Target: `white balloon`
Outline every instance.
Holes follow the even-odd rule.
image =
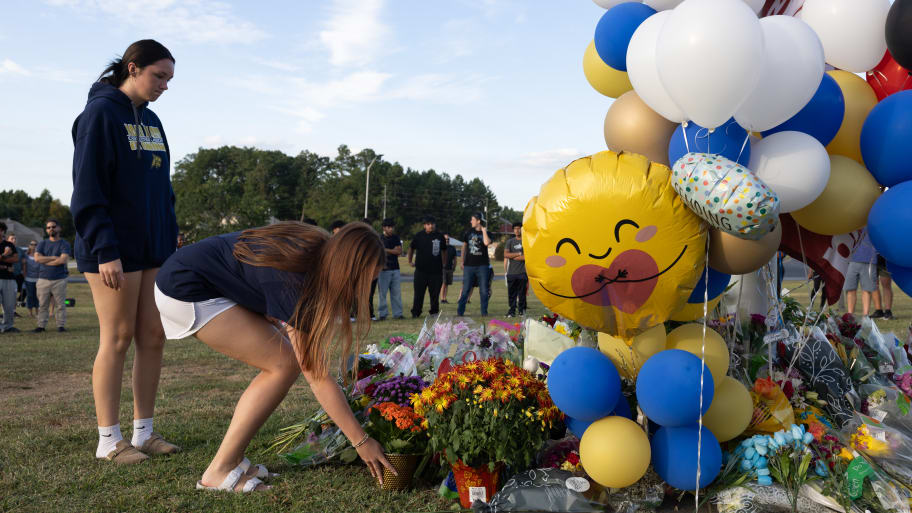
[[[763,54],[763,36],[757,16],[744,2],[728,0],[686,0],[671,12],[659,35],[656,52],[656,60],[661,81],[669,95],[689,119],[706,128],[717,128],[730,118],[753,90],[758,81]]]
[[[642,2],[651,7],[657,11],[661,11],[673,9],[684,0],[645,0]]]
[[[609,9],[617,5],[632,0],[592,0],[597,5],[605,9]]]
[[[817,33],[825,51],[826,62],[840,69],[857,73],[867,71],[875,67],[883,57],[887,49],[885,38],[885,21],[891,5],[890,0],[806,0],[800,12],[800,17]]]
[[[815,138],[805,133],[794,131],[783,131],[771,135],[752,145],[749,168],[770,187],[776,192],[780,201],[780,213],[786,213],[800,209],[811,203],[822,193],[828,182],[830,174],[830,160],[826,150]]]
[[[673,11],[662,11],[647,18],[635,31],[628,46],[626,61],[628,77],[637,95],[653,110],[667,119],[676,123],[683,122],[687,118],[682,111],[671,98],[659,78],[659,73],[656,63],[656,57],[657,39],[664,23],[671,15]]]
[[[764,55],[759,82],[745,102],[739,107],[734,116],[739,125],[751,131],[764,131],[779,125],[798,113],[812,98],[821,82],[825,66],[823,48],[815,32],[804,21],[788,16],[769,16],[759,20],[764,40]]]

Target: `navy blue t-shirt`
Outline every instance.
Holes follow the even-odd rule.
[[[240,262],[233,256],[233,249],[241,232],[212,236],[197,243],[185,246],[169,257],[159,270],[156,279],[157,286],[166,296],[186,302],[195,302],[222,297],[230,299],[254,312],[266,315],[288,323],[298,302],[300,289],[305,278],[305,274],[282,271],[272,268],[255,266]]]
[[[73,254],[70,243],[63,239],[52,241],[46,239],[39,242],[36,251],[44,256],[57,257],[67,253],[71,258]],[[62,279],[68,276],[67,264],[51,266],[51,265],[40,264],[38,277],[41,279],[56,280]]]

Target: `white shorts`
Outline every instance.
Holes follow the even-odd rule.
[[[196,302],[187,302],[172,298],[164,294],[156,285],[154,291],[155,299],[160,315],[165,334],[167,339],[180,339],[193,335],[216,316],[237,304],[231,300],[223,297]]]

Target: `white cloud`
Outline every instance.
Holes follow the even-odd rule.
[[[426,101],[436,103],[461,104],[473,102],[481,98],[483,94],[483,84],[489,80],[479,75],[468,76],[439,74],[424,74],[402,79],[403,84],[391,91],[386,97],[390,98]]]
[[[378,55],[388,47],[390,30],[380,19],[385,0],[334,0],[330,10],[331,15],[326,25],[326,29],[320,32],[319,37],[330,53],[330,63],[336,67],[361,66],[374,62]]]
[[[0,62],[0,75],[8,74],[13,75],[26,76],[30,76],[31,72],[27,70],[15,62],[7,58]]]
[[[524,155],[519,158],[519,163],[529,167],[540,168],[547,168],[556,170],[569,164],[571,161],[584,156],[583,152],[574,148],[559,148],[537,152],[532,152]]]
[[[251,23],[236,16],[228,4],[211,0],[160,0],[156,2],[141,2],[114,0],[45,0],[51,5],[70,8],[83,13],[99,12],[116,19],[120,23],[148,33],[153,33],[163,40],[196,43],[208,43],[229,44],[234,43],[249,44],[264,38],[268,35]]]

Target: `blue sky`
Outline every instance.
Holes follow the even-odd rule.
[[[341,143],[357,151],[369,146],[404,166],[483,178],[504,205],[520,210],[554,171],[577,157],[605,149],[601,125],[611,100],[592,90],[582,73],[581,59],[603,10],[589,0],[356,0],[229,2],[208,0],[141,2],[110,0],[39,0],[7,3],[0,23],[0,189],[23,189],[34,195],[45,188],[68,204],[71,192],[72,122],[83,108],[88,88],[107,63],[136,39],[155,38],[167,46],[177,59],[176,72],[169,89],[152,107],[163,121],[175,161],[198,149],[230,144],[280,150],[293,155],[305,149],[333,157]]]

